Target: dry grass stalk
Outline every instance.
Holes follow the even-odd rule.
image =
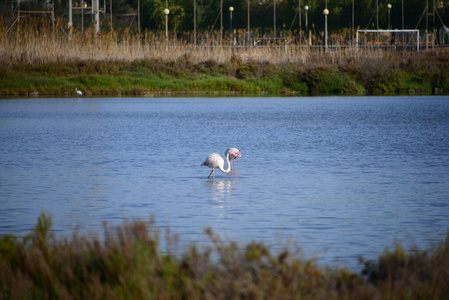
[[[225,243],[209,229],[205,230],[211,241],[211,246],[201,249],[193,245],[182,255],[165,254],[160,251],[158,232],[154,225],[154,220],[129,222],[114,228],[105,225],[105,239],[87,238],[75,234],[70,238],[57,239],[52,233],[50,218],[42,213],[33,232],[22,238],[11,236],[0,236],[0,296],[5,299],[222,299],[446,299],[449,292],[447,281],[449,262],[449,235],[436,247],[427,251],[416,250],[406,253],[399,244],[392,250],[386,250],[376,262],[366,262],[363,272],[366,276],[343,269],[319,267],[315,261],[303,259],[287,249],[275,255],[262,243],[253,242],[243,247],[233,242]]]
[[[132,34],[126,30],[121,32],[111,32],[101,33],[96,36],[89,27],[84,34],[76,30],[70,34],[64,29],[65,24],[58,22],[54,34],[50,25],[30,22],[22,25],[15,32],[6,34],[6,27],[0,28],[0,59],[4,67],[22,63],[29,64],[42,64],[56,62],[100,61],[122,61],[127,62],[139,60],[149,60],[153,59],[171,61],[176,61],[187,56],[192,64],[196,64],[206,61],[214,61],[218,63],[226,63],[236,54],[243,63],[251,61],[261,62],[266,61],[277,64],[293,63],[303,67],[318,66],[340,66],[350,62],[367,59],[381,60],[392,54],[388,51],[377,51],[369,50],[357,51],[353,48],[345,48],[324,52],[322,48],[310,47],[291,43],[292,38],[287,38],[285,44],[273,44],[265,46],[252,46],[240,45],[232,46],[234,41],[229,38],[225,39],[223,45],[219,43],[216,33],[204,33],[196,46],[185,41],[170,37],[167,42],[163,33],[156,34],[148,32],[140,36]],[[415,56],[417,52],[406,52],[405,56]]]

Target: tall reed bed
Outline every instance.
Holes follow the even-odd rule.
[[[126,222],[116,228],[105,225],[104,239],[74,235],[70,237],[54,238],[51,218],[42,213],[33,231],[28,235],[21,237],[6,235],[0,236],[0,298],[5,299],[319,299],[446,299],[449,294],[448,276],[449,264],[449,234],[437,247],[423,251],[418,250],[406,251],[398,244],[391,250],[386,250],[376,261],[366,261],[362,273],[353,272],[346,269],[320,266],[313,260],[302,257],[300,251],[284,250],[274,254],[263,243],[253,242],[246,245],[239,245],[233,242],[224,242],[208,228],[204,231],[210,240],[210,246],[199,247],[195,245],[176,254],[160,250],[160,234],[153,220]],[[168,244],[177,242],[175,238],[170,237]]]
[[[218,30],[198,33],[198,37],[194,45],[191,34],[185,33],[177,35],[170,31],[167,39],[164,31],[152,32],[146,32],[140,35],[132,33],[127,29],[120,31],[94,33],[89,26],[84,33],[77,30],[69,31],[66,24],[60,20],[56,22],[54,28],[50,22],[44,22],[39,19],[31,18],[24,22],[17,24],[7,33],[7,25],[0,26],[0,60],[9,66],[16,63],[39,64],[54,62],[96,61],[101,60],[130,61],[156,59],[175,61],[187,55],[193,64],[211,60],[221,63],[229,61],[233,55],[238,55],[241,61],[267,61],[275,64],[294,63],[302,66],[338,64],[357,59],[365,54],[371,57],[384,57],[385,53],[381,51],[363,52],[357,52],[352,48],[341,47],[336,50],[325,52],[321,46],[313,47],[295,43],[291,33],[281,40],[267,40],[265,35],[256,35],[250,40],[246,40],[244,30],[237,31],[235,35],[228,35],[220,39]]]

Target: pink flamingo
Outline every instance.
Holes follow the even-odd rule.
[[[224,159],[217,153],[213,153],[209,155],[206,159],[201,165],[202,166],[207,166],[211,168],[212,168],[212,170],[209,175],[208,177],[209,179],[211,174],[212,174],[214,180],[215,169],[218,168],[224,173],[230,174],[231,170],[231,166],[230,162],[229,157],[234,154],[233,150],[230,150],[226,155],[226,159],[228,167],[225,171],[224,166]]]
[[[231,164],[231,171],[234,172],[235,172],[235,161],[237,157],[241,157],[242,155],[240,151],[236,148],[228,148],[225,152],[225,156],[231,151],[232,151],[229,157]]]

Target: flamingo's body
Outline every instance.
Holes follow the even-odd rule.
[[[216,168],[218,168],[224,173],[230,173],[231,169],[229,157],[234,154],[232,150],[227,153],[226,158],[227,164],[228,166],[226,170],[224,168],[224,159],[217,153],[213,153],[209,155],[206,159],[201,165],[202,166],[207,166],[211,168],[212,168],[212,170],[209,175],[208,177],[209,179],[212,174],[214,180],[214,172]]]
[[[78,88],[76,88],[76,94],[78,97],[83,95],[82,91],[78,90]]]
[[[231,169],[234,173],[235,171],[235,161],[237,157],[241,157],[242,155],[240,151],[236,148],[228,148],[225,152],[225,157],[230,152],[229,159],[231,163]]]

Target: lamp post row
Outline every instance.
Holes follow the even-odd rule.
[[[327,7],[327,0],[325,2],[325,7],[323,13],[325,20],[325,26],[324,41],[325,49],[327,49],[328,43],[328,25],[327,18],[329,14],[329,11]],[[166,7],[163,12],[165,15],[165,34],[167,40],[168,38],[168,16],[170,12],[168,8],[168,1],[166,1]],[[307,41],[309,37],[308,26],[308,14],[309,6],[305,5],[304,7],[305,13],[305,37]],[[223,8],[222,6],[223,4],[222,0],[220,2],[220,12],[221,18],[220,35],[220,39],[222,42],[223,32],[223,22],[222,18]],[[194,42],[196,45],[196,0],[195,0],[194,15],[194,36],[195,34]],[[246,0],[248,1],[248,27],[247,31],[249,36],[250,30],[250,0]],[[230,17],[230,30],[232,34],[232,15],[234,11],[234,7],[230,5],[229,9]],[[388,29],[390,29],[390,13],[392,6],[391,3],[387,4],[388,14]],[[377,18],[376,25],[377,29],[379,29],[378,10],[378,0],[376,0],[376,14]],[[352,29],[354,32],[354,0],[352,2]],[[274,7],[274,33],[276,36],[276,11]],[[404,5],[402,0],[402,16],[404,13]],[[402,17],[402,27],[404,27],[404,17]],[[139,28],[140,32],[140,18],[138,18]],[[140,13],[140,6],[137,11]],[[301,5],[301,1],[299,0],[299,6]],[[299,13],[301,14],[300,6],[299,8]],[[71,26],[71,22],[69,22],[69,26]],[[276,0],[273,0],[275,4]],[[112,6],[110,10],[112,12]]]
[[[220,34],[222,39],[223,33],[223,1],[221,0],[220,3],[220,11],[221,19]],[[306,18],[305,22],[306,40],[308,36],[308,24],[307,15],[309,7],[304,5],[305,15]],[[167,23],[168,19],[168,15],[170,12],[168,8],[168,1],[166,1],[166,9],[163,11],[166,16],[166,35],[168,35],[168,27]],[[325,30],[327,33],[327,18],[329,11],[327,8],[327,0],[325,2],[325,8],[323,11],[325,18]],[[376,29],[379,29],[379,13],[378,0],[376,0]],[[69,18],[68,27],[70,28],[73,24],[71,18],[72,13],[72,9],[71,0],[69,0]],[[196,0],[194,0],[194,34],[196,37]],[[274,4],[274,33],[276,36],[276,0],[273,0]],[[246,0],[248,1],[248,28],[247,30],[249,35],[250,29],[250,0]],[[391,3],[387,4],[388,14],[388,29],[390,29],[390,14],[392,6]],[[140,34],[140,0],[138,0],[138,30]],[[354,4],[355,0],[352,0],[352,31],[354,31]],[[232,14],[235,8],[231,6],[229,7],[230,17],[230,27],[232,32]],[[402,29],[404,29],[404,0],[402,0]],[[301,0],[299,0],[299,7],[298,5],[300,28],[301,26]],[[112,25],[112,0],[111,2],[110,12],[111,16],[111,27]],[[105,3],[105,11],[106,9],[106,1]],[[85,15],[82,13],[82,17]],[[194,42],[196,45],[196,40]],[[98,0],[95,2],[99,2]]]
[[[325,7],[323,11],[323,14],[325,18],[325,45],[327,49],[327,16],[329,15],[329,11],[327,7],[327,0],[325,2]],[[223,4],[222,0],[220,2],[220,38],[221,40],[223,36]],[[304,6],[305,14],[305,24],[306,40],[308,37],[308,14],[309,6]],[[272,0],[274,1],[274,34],[276,37],[276,0]],[[165,10],[164,8],[164,13],[166,16],[166,36],[168,35],[167,30],[168,32],[168,15],[170,11],[167,7]],[[234,7],[230,5],[229,9],[230,15],[230,30],[232,33],[232,15],[234,11]],[[196,36],[196,1],[194,1],[194,33]],[[247,31],[250,32],[250,0],[248,0],[248,27]],[[354,31],[354,0],[352,2],[352,20],[351,24],[352,28],[352,31]],[[390,11],[392,7],[392,4],[387,4],[388,12],[388,29],[390,29]],[[379,29],[378,12],[378,0],[376,0],[377,29]],[[301,14],[300,3],[300,0],[299,1],[299,14]],[[301,24],[301,15],[299,17]]]

